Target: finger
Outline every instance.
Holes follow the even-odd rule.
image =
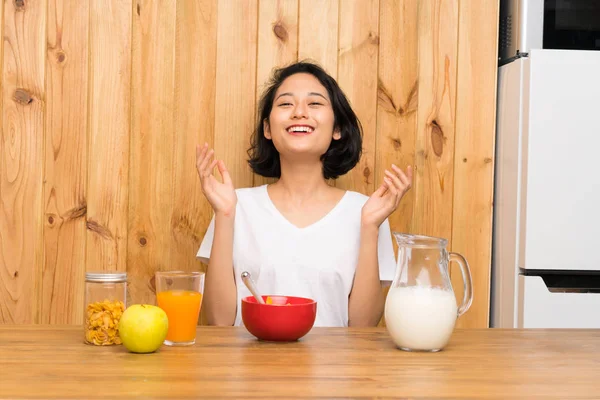
[[[413,170],[412,166],[409,165],[407,168],[407,170],[406,174],[409,181],[410,186],[412,186],[413,178]]]
[[[219,161],[220,160],[214,159],[208,167],[206,171],[207,176],[211,175],[213,173],[214,169],[217,165]]]
[[[199,145],[200,144],[196,145],[196,165],[198,169],[203,160],[206,153],[208,146],[206,142],[203,146]]]
[[[211,149],[206,155],[202,162],[200,166],[200,172],[203,177],[205,177],[211,174],[212,170],[213,169],[209,169],[210,164],[209,164],[214,154],[214,150]]]
[[[392,164],[392,168],[397,175],[404,186],[405,187],[409,186],[410,183],[408,178],[406,174],[400,168],[394,164]]]
[[[201,166],[203,162],[204,158],[204,155],[206,151],[206,148],[198,145],[196,149],[196,166],[197,172],[201,182],[202,184],[203,179]]]
[[[197,159],[196,164],[197,170],[201,180],[203,179],[203,171],[202,173],[204,163],[206,159],[207,145],[206,147],[206,143],[200,150],[200,151],[199,155],[197,152]]]
[[[382,197],[385,193],[387,190],[387,185],[384,181],[379,187],[372,195],[372,197]]]
[[[223,161],[219,160],[217,164],[218,169],[223,181],[223,183],[227,184],[231,184],[232,182],[231,178],[227,169]]]
[[[196,163],[198,164],[199,159],[201,154],[202,147],[198,144],[196,146]]]
[[[387,184],[388,189],[392,195],[397,196],[398,192],[398,191],[393,182],[390,178],[386,177],[384,177],[384,180]]]
[[[401,192],[405,190],[406,186],[404,183],[403,184],[398,176],[399,175],[394,174],[388,170],[385,170],[385,173],[388,178],[392,181],[397,191]]]
[[[212,172],[218,160],[214,160],[213,162],[200,173],[201,186],[203,191],[206,192],[206,191],[210,191],[210,187],[212,187],[210,180],[211,177],[214,181],[214,177],[212,177]]]

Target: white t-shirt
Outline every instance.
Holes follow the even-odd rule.
[[[233,252],[233,264],[237,289],[237,311],[234,325],[241,326],[241,298],[252,295],[239,277],[244,270],[250,272],[259,292],[263,295],[282,295],[312,298],[317,302],[317,314],[315,326],[330,326],[343,327],[348,326],[348,300],[357,266],[360,240],[360,230],[361,210],[368,197],[357,192],[347,191],[335,207],[323,218],[307,227],[298,228],[286,219],[277,209],[269,197],[266,184],[259,187],[236,189],[238,199],[234,227]],[[386,218],[379,231],[378,253],[380,281],[392,281],[396,266],[389,223]],[[214,216],[196,256],[208,265],[214,234]]]

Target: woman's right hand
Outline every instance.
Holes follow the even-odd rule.
[[[203,193],[211,205],[215,213],[230,216],[234,214],[237,203],[237,196],[230,176],[222,160],[211,160],[214,154],[213,150],[208,151],[208,143],[203,146],[196,145],[196,165],[200,180]],[[217,166],[223,182],[219,182],[213,174],[214,167]]]

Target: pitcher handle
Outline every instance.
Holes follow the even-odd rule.
[[[472,279],[470,269],[467,261],[462,255],[458,253],[450,252],[449,255],[450,256],[449,261],[459,264],[463,280],[464,295],[462,303],[458,310],[458,317],[465,313],[470,307],[472,303],[473,296],[472,285]]]

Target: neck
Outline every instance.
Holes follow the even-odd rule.
[[[301,203],[304,199],[313,198],[321,194],[330,188],[323,176],[322,167],[322,163],[313,161],[304,163],[297,160],[290,162],[282,158],[281,161],[281,178],[272,186],[276,186],[280,193],[291,198],[296,199]]]

